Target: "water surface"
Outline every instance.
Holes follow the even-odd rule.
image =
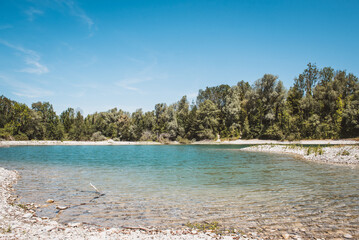
[[[105,226],[133,226],[180,227],[188,222],[215,221],[245,231],[256,231],[275,236],[281,232],[295,233],[305,237],[342,237],[345,232],[359,238],[359,169],[347,167],[306,162],[287,155],[242,152],[237,150],[243,146],[210,146],[31,146],[0,148],[0,163],[2,167],[18,170],[22,177],[16,186],[17,193],[23,202],[34,202],[44,206],[47,199],[52,198],[60,205],[71,206],[68,210],[57,212],[54,205],[45,206],[38,211],[38,215],[55,218],[62,222],[83,222]],[[92,182],[104,195],[100,197],[88,183]]]

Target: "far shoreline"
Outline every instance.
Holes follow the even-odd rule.
[[[152,141],[115,141],[111,139],[103,141],[71,141],[49,140],[38,140],[16,141],[12,141],[4,140],[0,141],[0,147],[21,146],[84,146],[109,146],[113,145],[117,146],[132,145],[263,145],[267,144],[286,145],[359,145],[359,140],[346,139],[332,140],[304,140],[290,141],[268,140],[254,139],[246,140],[242,139],[234,140],[225,140],[221,141],[207,140],[192,142],[188,144],[182,144],[176,141],[165,143],[156,142]]]

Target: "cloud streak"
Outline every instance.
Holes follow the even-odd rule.
[[[8,29],[13,28],[13,26],[9,24],[4,24],[6,25],[0,25],[0,30],[4,30]]]
[[[25,13],[28,17],[29,22],[30,21],[33,21],[35,19],[36,15],[42,15],[43,13],[44,12],[38,9],[36,9],[32,7],[30,8],[29,9],[25,11]]]
[[[127,90],[134,91],[138,93],[143,93],[143,91],[142,90],[138,88],[133,86],[133,85],[144,82],[149,81],[150,81],[154,78],[150,77],[145,77],[141,78],[131,78],[125,79],[114,84],[117,86],[123,88]]]
[[[54,92],[46,89],[35,87],[29,84],[27,84],[23,82],[12,79],[11,80],[3,76],[0,76],[0,80],[12,88],[12,89],[11,93],[15,95],[20,97],[33,98],[38,98],[50,96],[54,95]]]
[[[93,20],[86,14],[84,10],[77,5],[74,1],[70,0],[58,0],[59,3],[64,5],[70,10],[70,14],[74,16],[79,18],[83,23],[87,25],[89,30],[91,30],[94,24]]]
[[[156,79],[160,79],[165,77],[161,76],[157,76],[159,75],[153,73],[153,69],[157,66],[158,62],[156,57],[152,55],[152,61],[146,66],[142,69],[136,74],[133,75],[136,77],[127,78],[123,80],[116,82],[115,85],[122,88],[139,93],[143,93],[143,91],[142,90],[138,88],[133,86],[139,83],[147,82],[148,81],[152,81]],[[142,64],[146,62],[135,58],[129,58],[129,60],[135,63]]]
[[[30,67],[19,70],[20,72],[24,72],[28,73],[41,75],[49,72],[48,68],[44,65],[43,65],[39,62],[41,58],[40,59],[40,55],[36,52],[32,50],[24,48],[20,46],[15,45],[1,39],[0,40],[0,44],[15,50],[18,52],[22,53],[24,58],[25,63]]]

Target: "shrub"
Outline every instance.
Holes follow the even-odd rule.
[[[165,144],[169,144],[170,142],[169,137],[170,139],[170,134],[166,133],[162,133],[162,135],[161,133],[158,139],[159,142]]]
[[[1,139],[6,140],[11,140],[12,137],[10,133],[4,128],[0,128],[0,141]]]
[[[177,141],[181,144],[190,144],[191,142],[191,141],[185,138],[183,138],[179,136],[178,136],[176,140]]]
[[[205,129],[199,132],[198,133],[199,138],[202,139],[209,139],[213,140],[215,137],[215,136],[212,130],[210,129]]]
[[[92,141],[102,141],[106,140],[106,137],[102,135],[102,133],[103,132],[99,131],[94,133],[93,134],[91,138]]]
[[[14,136],[14,137],[16,141],[24,141],[28,140],[28,138],[24,133],[20,133]]]
[[[314,147],[308,147],[307,151],[307,155],[311,155],[309,154],[313,153],[316,155],[314,156],[321,155],[325,152],[324,151],[323,148],[321,146],[318,146]]]
[[[147,130],[143,131],[143,132],[141,136],[140,141],[149,141],[153,140],[153,135],[151,131]]]
[[[349,156],[350,154],[350,152],[346,150],[344,150],[339,153],[341,156]]]

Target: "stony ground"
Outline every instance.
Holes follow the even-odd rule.
[[[15,171],[10,171],[0,167],[0,239],[125,239],[184,239],[182,240],[192,239],[257,239],[254,237],[241,236],[240,234],[234,234],[226,236],[218,235],[211,231],[200,232],[190,229],[174,230],[136,229],[105,228],[92,226],[84,226],[80,223],[75,223],[64,225],[52,220],[44,218],[40,218],[36,216],[35,211],[26,209],[24,205],[17,205],[12,194],[13,190],[12,185],[15,184],[19,176]]]
[[[282,153],[295,154],[305,159],[306,160],[324,163],[336,164],[347,165],[359,165],[359,146],[342,146],[320,147],[305,147],[294,145],[260,145],[258,146],[253,146],[241,149],[243,151],[263,152],[276,153]]]

